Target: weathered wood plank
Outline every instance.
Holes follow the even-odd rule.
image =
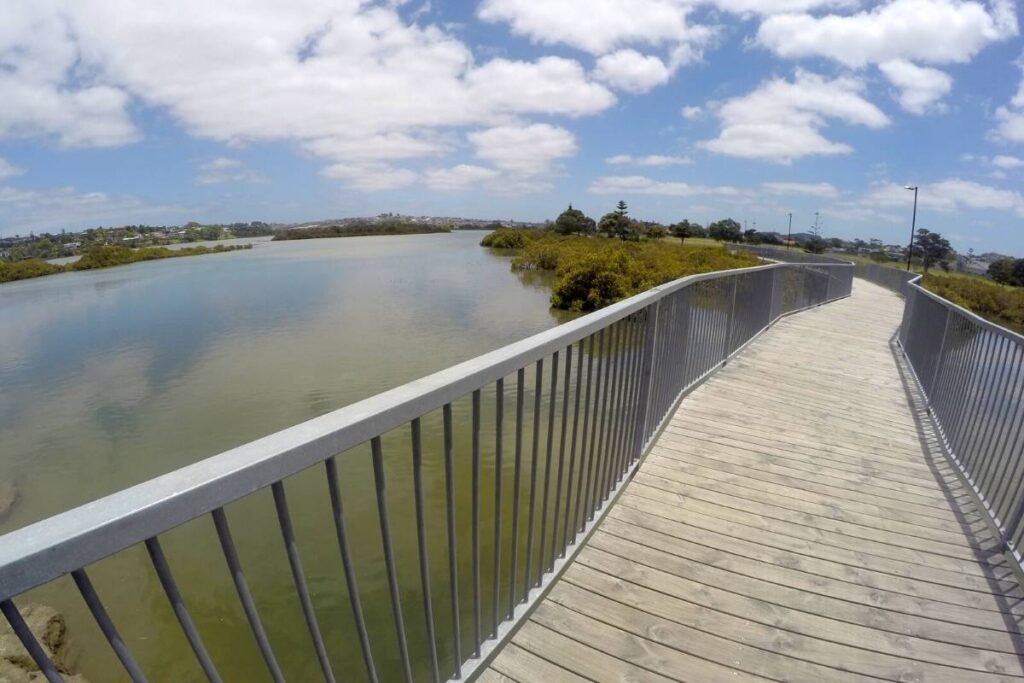
[[[901,318],[903,301],[878,287],[857,281],[853,297],[782,320],[683,401],[631,483],[571,565],[487,672],[491,681],[629,681],[853,681],[1024,682],[1024,594],[966,487],[935,447],[930,427],[918,423],[889,341]]]

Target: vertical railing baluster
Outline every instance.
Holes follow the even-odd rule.
[[[558,538],[558,533],[560,526],[560,512],[562,499],[568,496],[568,487],[563,497],[563,480],[565,451],[567,439],[570,388],[572,357],[572,344],[566,347],[566,357],[563,383],[561,424],[559,434],[559,454],[555,492],[555,507],[552,528],[552,539],[549,566],[553,566],[557,556]]]
[[[635,434],[635,441],[633,445],[633,458],[639,458],[643,453],[647,438],[646,430],[647,414],[650,407],[650,385],[652,362],[657,324],[657,306],[649,305],[646,310],[647,318],[643,340],[642,363],[640,373],[640,385],[638,399],[639,411],[637,415]]]
[[[574,404],[572,434],[570,442],[570,457],[566,488],[566,498],[565,517],[563,521],[562,540],[562,550],[558,557],[564,557],[566,549],[570,542],[568,534],[571,519],[570,510],[571,496],[574,489],[577,493],[577,499],[579,489],[578,485],[573,489],[573,477],[575,472],[577,445],[577,436],[579,424],[580,403],[583,380],[584,339],[578,342],[577,355],[576,378],[574,397]]]
[[[508,618],[512,617],[516,605],[517,589],[518,558],[519,536],[519,506],[521,485],[522,437],[524,414],[525,368],[521,368],[517,371],[516,390],[515,444],[514,463],[513,505],[512,536],[510,558],[509,603]]]
[[[598,490],[599,494],[596,498],[595,507],[599,507],[608,495],[612,464],[612,438],[616,405],[615,398],[618,387],[618,370],[620,355],[619,345],[620,341],[621,326],[616,323],[608,327],[610,333],[609,354],[610,375],[607,382],[603,405],[604,416],[600,433],[599,446],[602,456]]]
[[[455,665],[455,679],[461,678],[462,655],[461,650],[461,625],[459,601],[458,562],[456,539],[454,478],[453,463],[453,429],[451,403],[445,403],[442,409],[443,427],[443,440],[445,479],[446,517],[449,575],[449,584],[452,627],[453,654]]]
[[[145,683],[147,679],[134,659],[130,651],[119,634],[94,588],[84,568],[72,571],[72,577],[79,591],[98,625],[114,651],[133,683]]]
[[[504,378],[499,378],[496,383],[495,423],[494,490],[494,534],[492,576],[492,626],[491,637],[496,639],[500,618],[499,608],[501,545],[502,515],[503,426],[504,410]]]
[[[543,359],[539,359],[536,363],[534,390],[535,391],[534,402],[532,432],[532,447],[527,538],[526,554],[523,581],[523,587],[524,599],[528,596],[530,590],[533,549],[533,541],[535,521],[535,506],[537,475],[540,451],[540,420],[543,383]]]
[[[440,683],[440,677],[432,602],[428,552],[425,525],[425,518],[423,494],[421,425],[420,418],[414,418],[410,425],[413,459],[414,491],[414,501],[416,512],[417,539],[420,576],[425,624],[433,683]]]
[[[550,478],[553,455],[553,450],[559,362],[559,351],[555,351],[552,355],[551,377],[549,393],[549,407],[547,425],[546,450],[542,504],[540,538],[538,553],[538,573],[535,585],[540,586],[545,572],[545,561],[544,557],[546,545],[548,516],[548,508],[550,493]]]
[[[14,603],[10,600],[0,601],[0,610],[4,615],[15,634],[36,665],[49,683],[64,683],[64,679],[45,652],[24,620]]]
[[[325,471],[332,510],[332,514],[353,618],[368,679],[373,683],[379,681],[372,653],[360,596],[345,525],[343,505],[339,489],[336,459],[333,455],[325,461]]]
[[[211,683],[220,683],[221,679],[190,616],[176,583],[159,541],[155,536],[145,541],[146,548],[165,594],[186,637],[205,675]]]
[[[639,355],[638,342],[640,325],[634,316],[627,320],[627,338],[626,345],[629,350],[626,369],[625,408],[620,417],[620,432],[618,440],[618,448],[617,475],[620,479],[628,469],[630,464],[630,449],[632,428],[635,424],[635,415],[637,410],[636,391],[639,364],[637,360]]]
[[[480,656],[481,636],[481,596],[479,520],[480,516],[480,433],[481,393],[479,389],[472,392],[472,429],[471,438],[472,460],[472,513],[471,528],[472,542],[473,610],[474,632],[474,656]]]
[[[735,322],[736,301],[737,297],[738,283],[739,276],[735,275],[730,278],[732,283],[731,293],[729,307],[729,315],[725,335],[723,355],[722,359],[723,363],[728,360],[732,350],[732,338]]]
[[[410,662],[399,588],[391,538],[387,498],[386,478],[380,436],[371,438],[371,450],[380,530],[385,566],[391,601],[392,613],[404,680],[409,683],[413,680]]]
[[[284,677],[273,652],[243,572],[223,508],[216,508],[211,513],[223,554],[252,633],[270,674],[275,683],[284,683]]]
[[[272,491],[283,539],[295,586],[303,613],[324,678],[330,683],[335,680],[322,638],[315,612],[305,579],[288,508],[283,482],[279,481],[272,484]]]
[[[593,411],[589,441],[589,448],[583,511],[584,515],[579,528],[581,532],[585,529],[587,523],[593,516],[592,502],[596,477],[595,470],[597,465],[596,461],[599,456],[596,449],[598,423],[602,418],[599,414],[599,408],[604,370],[604,341],[605,331],[603,327],[597,333],[597,359],[598,367],[596,383],[594,392]]]

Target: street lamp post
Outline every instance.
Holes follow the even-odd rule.
[[[905,190],[913,190],[914,194],[914,199],[912,219],[912,224],[910,236],[910,241],[908,249],[907,262],[907,270],[911,271],[911,259],[916,226],[916,212],[918,193],[918,186],[912,186],[906,185]]]

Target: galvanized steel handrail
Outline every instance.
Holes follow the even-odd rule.
[[[922,392],[943,444],[951,460],[962,473],[982,502],[999,532],[1002,545],[1024,566],[1021,549],[1024,542],[1024,336],[993,323],[927,290],[920,285],[922,276],[912,276],[903,289],[906,301],[898,341]]]
[[[162,533],[210,513],[243,610],[272,679],[284,680],[261,622],[236,551],[224,506],[261,489],[271,488],[295,590],[324,679],[334,676],[301,564],[285,490],[286,478],[323,462],[353,617],[368,678],[377,681],[379,674],[364,620],[337,480],[336,457],[369,442],[382,548],[403,679],[412,680],[414,668],[431,671],[432,679],[439,680],[423,506],[421,419],[432,411],[443,410],[445,493],[455,678],[471,673],[537,598],[572,555],[659,432],[681,398],[779,317],[850,295],[853,271],[852,264],[776,264],[684,277],[516,343],[0,537],[0,608],[50,682],[62,679],[20,619],[13,598],[69,573],[132,680],[146,680],[112,622],[85,571],[89,565],[135,545],[144,543],[168,599],[207,679],[220,679],[190,617],[158,540]],[[410,427],[421,601],[430,641],[430,662],[412,662],[406,645],[402,598],[397,584],[391,526],[408,520],[390,520],[381,436],[406,425]],[[452,459],[452,403],[472,397],[472,504],[470,510],[455,510]],[[502,544],[503,444],[505,380],[515,376],[515,417],[508,420],[515,431],[512,540]],[[485,635],[482,614],[480,535],[490,522],[493,531],[491,621]],[[455,514],[472,514],[472,578],[458,578]],[[495,461],[494,518],[481,520],[479,464],[485,456]],[[458,597],[461,585],[473,585],[472,656],[463,657]],[[493,449],[481,439],[481,389],[495,389]],[[523,434],[528,367],[535,369],[531,449]],[[525,572],[519,577],[520,505],[528,498]],[[543,411],[544,367],[550,359],[547,411]],[[510,557],[508,586],[500,586],[505,557]],[[529,469],[529,492],[523,492],[520,477]],[[532,539],[539,520],[539,549]],[[549,524],[549,491],[555,496]],[[507,590],[508,610],[501,608]]]

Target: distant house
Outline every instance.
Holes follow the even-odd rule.
[[[137,240],[141,239],[141,235],[133,235],[131,236],[124,237],[123,236],[122,241],[137,241]]]

